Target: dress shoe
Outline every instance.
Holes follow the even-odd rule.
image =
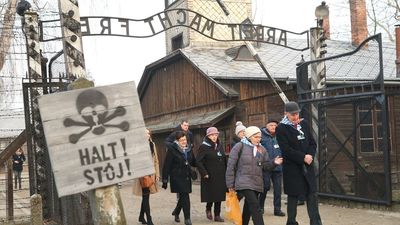
[[[224,222],[224,219],[219,216],[215,216],[214,221],[219,222]]]
[[[210,210],[206,210],[206,215],[207,219],[212,220],[213,219],[212,214]]]
[[[184,224],[187,225],[192,225],[192,223],[190,219],[185,219]]]
[[[174,217],[174,221],[178,223],[180,222],[179,214],[176,214],[176,213],[175,209],[172,213],[172,214]]]
[[[180,220],[179,215],[174,215],[174,221],[178,223],[180,222]]]
[[[152,221],[152,219],[149,215],[147,218],[147,225],[154,225]]]
[[[281,211],[274,212],[274,215],[277,216],[284,217],[286,214],[285,213]]]
[[[147,224],[147,222],[144,218],[144,216],[140,216],[138,220],[140,222],[142,223],[140,224]]]

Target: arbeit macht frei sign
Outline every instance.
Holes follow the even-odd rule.
[[[154,173],[154,168],[148,141],[146,137],[144,122],[136,88],[133,81],[121,84],[76,90],[41,96],[39,100],[39,107],[53,171],[59,196],[65,196],[109,185]]]

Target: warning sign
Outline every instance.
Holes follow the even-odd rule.
[[[154,167],[148,142],[146,138],[145,127],[137,91],[134,82],[129,82],[115,85],[69,91],[55,94],[40,96],[39,101],[39,106],[52,167],[55,178],[57,190],[60,197],[77,193],[109,185],[154,173]]]

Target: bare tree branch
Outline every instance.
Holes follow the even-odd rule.
[[[374,21],[378,20],[377,19],[376,17],[375,6],[373,1],[371,1],[371,5],[373,14],[372,18],[369,12],[368,10],[367,13],[367,14],[370,19]],[[374,30],[373,34],[376,34],[377,26],[375,22],[374,24]]]
[[[4,23],[1,31],[0,38],[0,71],[1,71],[4,65],[6,56],[10,47],[13,37],[13,28],[15,23],[15,19],[17,0],[9,0],[8,5],[6,11],[4,15]]]

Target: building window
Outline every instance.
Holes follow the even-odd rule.
[[[183,35],[181,34],[178,35],[172,38],[172,51],[182,48],[183,48]]]
[[[358,121],[360,122],[359,133],[359,148],[361,153],[368,153],[383,152],[383,141],[382,132],[383,128],[382,123],[382,111],[380,103],[375,103],[371,101],[365,101],[359,105],[358,110]],[[390,136],[388,133],[389,139],[388,147],[390,144]]]

